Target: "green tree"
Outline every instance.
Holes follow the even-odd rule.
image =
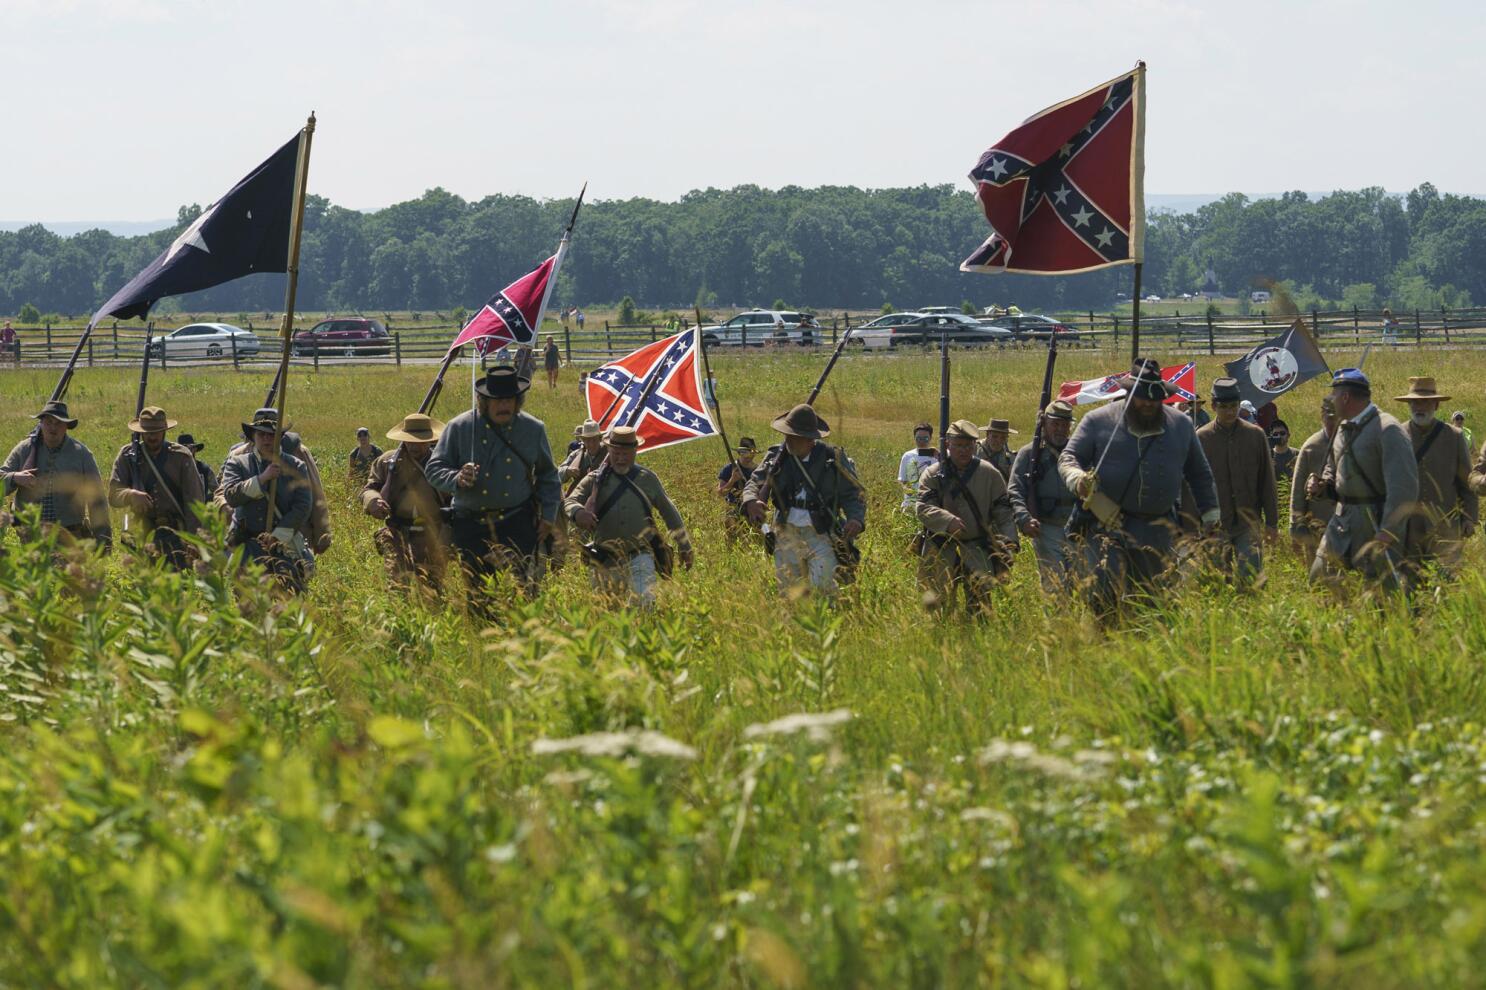
[[[618,313],[618,323],[622,325],[632,325],[638,322],[637,308],[634,299],[626,294],[620,302]]]
[[[28,302],[19,308],[17,316],[18,322],[24,325],[35,325],[41,322],[42,315],[39,309],[33,304]]]
[[[1368,282],[1349,284],[1343,288],[1341,299],[1344,308],[1351,308],[1369,310],[1377,308],[1378,295],[1376,284]]]

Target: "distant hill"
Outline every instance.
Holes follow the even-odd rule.
[[[174,226],[176,221],[172,219],[161,219],[149,221],[39,221],[43,226],[60,236],[67,237],[93,229],[101,229],[117,236],[134,236],[151,233]],[[25,221],[0,220],[0,231],[16,231],[37,222],[33,220]]]

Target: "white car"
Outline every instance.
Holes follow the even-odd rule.
[[[257,355],[261,349],[261,341],[253,332],[223,323],[194,323],[182,327],[152,342],[151,355],[177,359],[230,357],[234,355],[245,357]]]
[[[793,343],[803,345],[812,344],[818,327],[810,315],[791,311],[752,310],[739,314],[719,325],[703,327],[702,331],[707,346],[761,346],[767,343]]]

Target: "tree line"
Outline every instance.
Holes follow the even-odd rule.
[[[1067,277],[991,276],[960,273],[956,266],[988,233],[971,192],[942,185],[870,190],[842,187],[764,189],[754,186],[693,191],[673,203],[640,198],[586,203],[553,299],[557,305],[613,303],[626,296],[652,307],[788,305],[827,309],[960,303],[1018,305],[1025,309],[1108,309],[1132,284],[1128,267]],[[1338,306],[1432,308],[1486,301],[1486,200],[1440,193],[1427,183],[1400,197],[1374,187],[1313,198],[1298,192],[1258,201],[1236,193],[1191,212],[1151,211],[1148,225],[1144,288],[1169,297],[1198,290],[1210,266],[1223,293],[1241,296],[1276,283],[1303,309]],[[341,312],[475,307],[552,251],[573,203],[494,194],[473,203],[437,187],[418,198],[369,213],[346,209],[315,195],[307,203],[299,294],[300,309]],[[0,312],[89,313],[158,254],[202,211],[195,205],[180,208],[174,228],[127,238],[94,229],[63,239],[38,224],[0,235]],[[179,311],[272,311],[282,307],[283,276],[259,275],[161,304]]]

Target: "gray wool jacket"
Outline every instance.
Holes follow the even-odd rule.
[[[1074,491],[1080,475],[1098,464],[1107,444],[1111,447],[1099,470],[1098,489],[1119,503],[1123,512],[1138,518],[1175,517],[1184,479],[1191,487],[1200,514],[1205,516],[1219,505],[1212,471],[1190,418],[1170,406],[1162,406],[1162,426],[1157,434],[1136,438],[1124,423],[1125,402],[1116,400],[1083,416],[1058,460],[1058,469],[1067,488]]]

